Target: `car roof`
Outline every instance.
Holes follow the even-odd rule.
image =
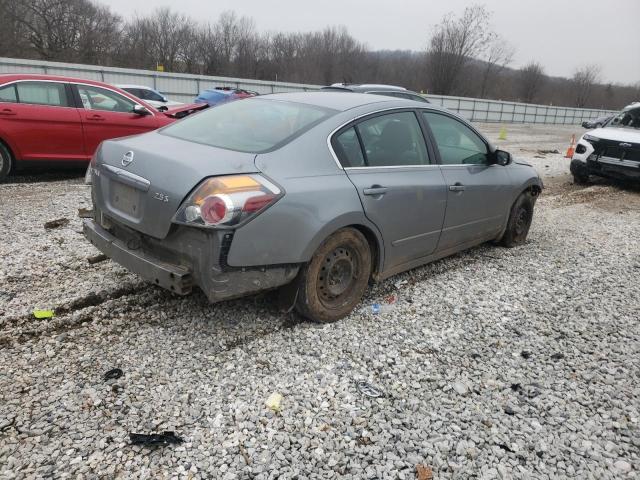
[[[378,84],[355,84],[339,83],[335,83],[327,87],[322,88],[329,89],[343,89],[352,91],[356,92],[379,91],[409,91],[404,87],[392,85]]]
[[[122,84],[116,84],[115,86],[119,88],[133,88],[150,90],[157,91],[152,87],[144,85]]]
[[[354,108],[366,105],[381,104],[388,104],[389,107],[412,107],[431,108],[435,110],[445,110],[434,105],[411,100],[385,96],[360,93],[349,93],[327,90],[321,90],[310,92],[282,93],[263,95],[257,98],[264,99],[269,99],[293,102],[329,108],[340,111],[345,111]]]
[[[128,92],[124,91],[120,87],[104,82],[79,78],[53,75],[33,74],[0,74],[0,85],[12,82],[23,80],[53,81],[58,82],[66,82],[97,86],[115,91],[119,91],[124,95],[133,100],[146,106],[152,106],[143,100],[137,98]]]
[[[103,82],[74,77],[59,76],[55,75],[31,74],[21,74],[0,74],[0,83],[6,83],[19,80],[31,80],[67,82],[83,83],[86,84],[100,86],[105,86],[113,87],[113,85]]]

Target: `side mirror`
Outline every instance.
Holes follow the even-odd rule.
[[[162,96],[162,102],[166,103],[168,102],[168,98],[166,96]]]
[[[493,152],[493,163],[503,166],[504,166],[508,165],[511,161],[511,154],[508,152],[501,150],[498,149]]]
[[[137,115],[145,116],[146,115],[150,115],[151,113],[149,110],[144,107],[140,105],[136,104],[133,108],[132,112]]]

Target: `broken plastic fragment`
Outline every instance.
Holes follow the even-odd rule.
[[[166,446],[170,444],[179,444],[183,442],[182,438],[175,435],[174,431],[166,431],[159,434],[147,434],[129,433],[130,439],[132,445],[141,445],[153,447],[160,446]]]
[[[79,208],[78,211],[78,217],[83,218],[93,218],[93,210],[88,208]]]
[[[265,403],[266,406],[271,410],[277,413],[281,411],[281,406],[282,398],[283,398],[281,394],[277,392],[273,392],[268,398]]]
[[[385,313],[389,312],[394,309],[399,298],[395,293],[384,298],[383,303],[376,303],[372,304],[371,311],[374,315],[380,314],[381,313]]]
[[[35,309],[33,312],[34,317],[37,319],[45,319],[54,317],[54,310],[43,310]]]
[[[54,220],[48,221],[44,223],[44,228],[47,229],[52,229],[59,228],[65,226],[69,224],[69,219],[65,218],[60,218]]]
[[[106,380],[117,379],[123,376],[123,371],[119,368],[115,368],[108,371],[104,374],[104,378],[105,382]]]
[[[365,381],[356,381],[356,385],[358,389],[362,394],[371,398],[379,398],[384,396],[384,392],[380,389]]]
[[[97,254],[99,255],[92,256],[87,258],[88,263],[92,265],[104,261],[108,260],[107,256],[103,254]]]

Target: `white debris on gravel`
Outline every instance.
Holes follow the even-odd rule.
[[[17,177],[0,189],[0,478],[64,477],[273,479],[280,478],[416,479],[416,464],[429,465],[436,478],[637,478],[640,467],[640,302],[638,295],[640,264],[640,193],[604,183],[586,190],[570,185],[565,170],[538,202],[528,244],[512,250],[486,245],[398,276],[370,289],[358,312],[333,325],[315,325],[279,311],[269,294],[209,306],[201,293],[182,299],[145,283],[110,261],[91,265],[85,259],[97,253],[81,236],[77,208],[89,206],[89,193],[79,178],[34,182]],[[557,149],[569,129],[544,134],[551,127],[508,127],[506,148],[532,161],[535,154],[524,149]],[[130,445],[128,434],[172,431],[185,440],[182,444],[153,448]],[[398,292],[398,302],[378,316],[368,306]],[[52,319],[34,320],[29,313],[35,308],[56,308],[60,313]],[[383,391],[380,398],[367,397],[356,385],[361,380]],[[43,222],[64,217],[72,221],[59,229],[44,230]],[[125,372],[121,378],[104,381],[103,373],[117,367]],[[264,404],[275,391],[282,395],[275,412]],[[480,126],[495,138],[499,126]],[[534,144],[527,143],[528,134],[540,137]]]

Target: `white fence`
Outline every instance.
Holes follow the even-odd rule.
[[[112,84],[135,84],[152,86],[176,101],[191,102],[200,91],[217,86],[228,86],[256,91],[261,94],[317,90],[321,86],[315,85],[200,75],[170,73],[130,69],[18,59],[13,59],[0,57],[0,73],[36,73],[68,76],[101,81]],[[585,120],[614,113],[614,111],[551,106],[450,96],[432,95],[424,95],[430,102],[447,108],[472,121],[483,122],[565,124],[578,124]]]

